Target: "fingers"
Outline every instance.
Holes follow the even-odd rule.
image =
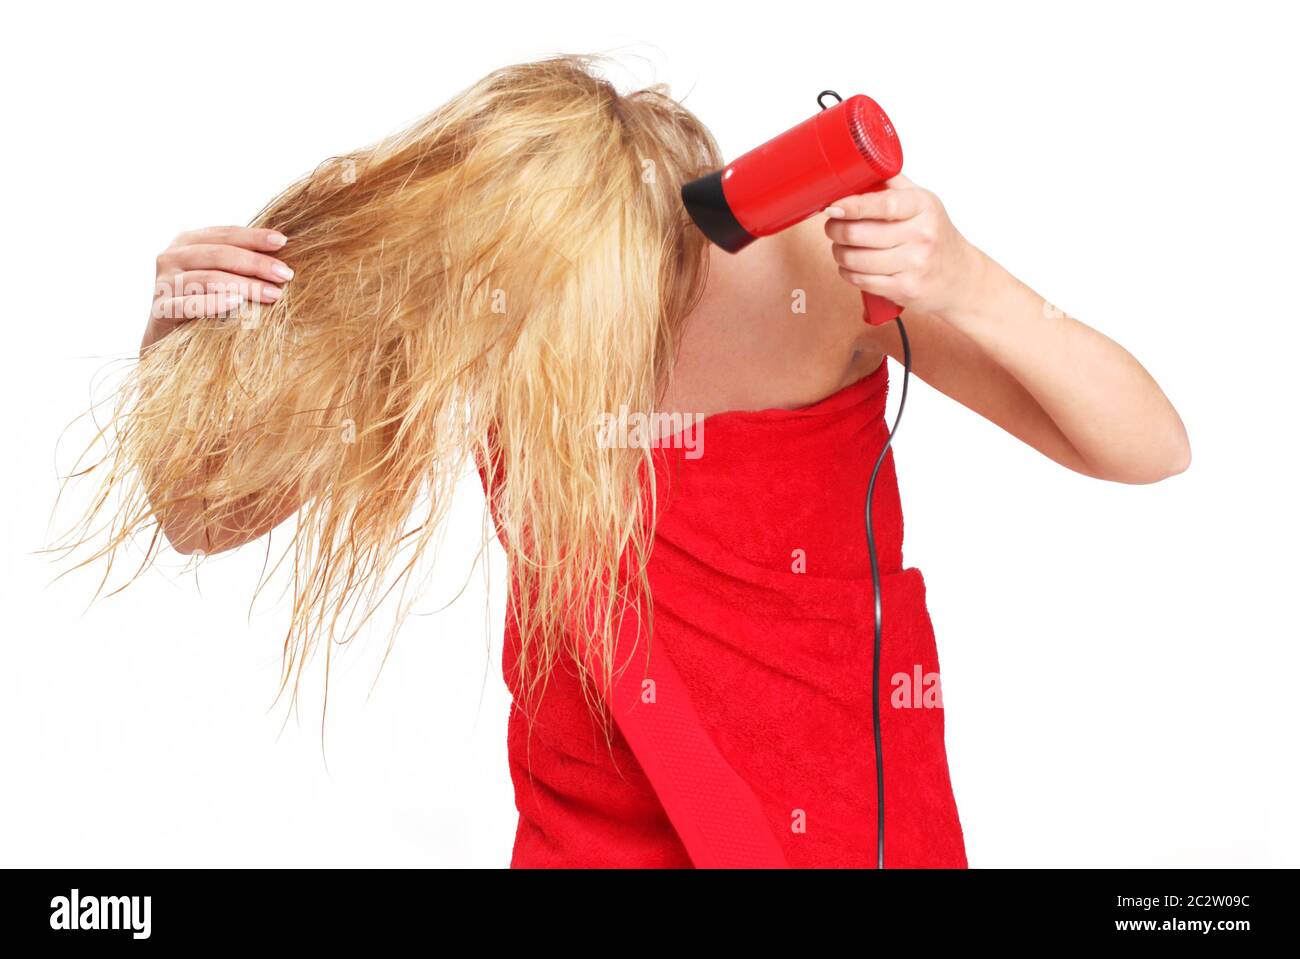
[[[197,243],[189,245],[171,247],[158,258],[158,276],[171,276],[190,271],[207,271],[212,270],[236,274],[249,278],[259,278],[274,284],[285,282],[292,278],[294,271],[286,264],[274,257],[235,246],[212,243]]]
[[[906,274],[882,275],[853,272],[840,266],[837,271],[842,278],[864,292],[881,296],[896,303],[907,298],[910,294],[911,288],[904,278]]]
[[[841,269],[856,273],[882,275],[891,275],[904,271],[912,266],[912,253],[907,247],[901,246],[889,249],[871,249],[855,246],[832,243],[832,257]]]
[[[282,284],[293,278],[293,269],[272,254],[285,246],[288,239],[278,231],[262,228],[217,226],[182,233],[158,256],[150,329],[155,332],[145,338],[148,344],[188,320],[242,316],[247,304],[256,307],[277,302],[283,295]]]
[[[901,245],[913,238],[915,231],[910,221],[895,221],[828,219],[824,225],[824,231],[827,237],[836,243],[852,246],[886,249]]]
[[[208,244],[230,245],[261,252],[273,252],[283,247],[288,239],[277,231],[269,229],[231,226],[216,226],[185,232],[176,237],[171,246],[175,247]]]
[[[218,318],[237,315],[244,301],[243,297],[238,294],[220,293],[157,298],[153,303],[152,316],[155,321],[169,321],[174,323],[201,318]]]
[[[887,181],[888,188],[880,191],[843,197],[826,210],[831,215],[824,225],[824,231],[832,243],[832,254],[841,277],[864,292],[878,294],[896,302],[913,284],[912,274],[918,266],[924,231],[925,194],[900,175]]]
[[[281,287],[228,272],[212,270],[184,271],[158,279],[155,291],[155,298],[173,298],[209,294],[237,294],[248,302],[273,303],[283,295]]]
[[[842,278],[864,292],[878,295],[906,308],[940,312],[970,297],[969,274],[979,268],[970,246],[953,226],[937,196],[900,175],[886,181],[885,189],[844,197],[826,209],[830,216],[823,228],[832,242],[832,254]]]
[[[860,220],[864,219],[894,221],[909,219],[921,212],[923,204],[921,191],[908,188],[891,188],[882,191],[846,196],[834,202],[827,210],[834,219]]]

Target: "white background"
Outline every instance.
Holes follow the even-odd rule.
[[[319,161],[402,127],[496,66],[558,52],[611,51],[628,64],[620,85],[666,81],[713,130],[730,158],[812,113],[817,90],[870,93],[902,131],[909,177],[939,194],[962,232],[1050,300],[1122,342],[1156,375],[1187,421],[1194,453],[1190,472],[1150,488],[1105,484],[1068,473],[924,386],[915,389],[896,448],[907,520],[907,562],[925,570],[942,659],[950,764],[972,866],[1300,865],[1294,691],[1297,657],[1294,481],[1297,217],[1295,24],[1283,3],[1110,3],[406,4],[401,3],[30,5],[6,9],[3,252],[6,282],[0,672],[0,865],[506,865],[516,823],[504,749],[507,697],[499,673],[502,565],[492,553],[490,593],[471,556],[481,502],[476,479],[465,483],[438,580],[371,692],[383,635],[334,657],[325,756],[321,756],[319,662],[296,718],[273,704],[286,608],[274,591],[248,611],[264,552],[257,546],[209,562],[197,582],[174,553],[121,595],[87,606],[99,576],[86,570],[51,583],[63,568],[34,553],[47,539],[58,474],[85,435],[84,421],[59,434],[87,406],[91,379],[134,355],[147,311],[154,255],[181,229],[247,220],[286,183]]]

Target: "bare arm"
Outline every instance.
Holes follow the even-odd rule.
[[[1059,463],[1089,476],[1125,483],[1151,483],[1182,471],[1190,464],[1190,446],[1179,415],[1149,373],[1121,345],[1058,310],[965,239],[952,226],[936,197],[898,176],[886,191],[838,200],[825,228],[842,277],[859,289],[880,294],[904,306],[903,318],[913,347],[913,368],[919,377]],[[901,343],[894,324],[871,329],[869,336],[879,350],[901,359]]]

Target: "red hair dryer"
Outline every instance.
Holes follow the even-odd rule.
[[[776,233],[815,214],[840,197],[883,189],[885,181],[902,171],[902,149],[894,127],[877,102],[862,94],[843,100],[831,90],[817,96],[823,111],[745,154],[723,168],[682,186],[681,199],[694,222],[711,241],[733,254],[758,238]],[[882,297],[864,293],[865,319],[876,326],[897,318],[902,309]],[[828,108],[822,102],[829,94],[841,101]]]

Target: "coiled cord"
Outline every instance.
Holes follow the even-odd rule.
[[[872,682],[872,719],[877,785],[877,868],[884,869],[885,821],[884,772],[880,723],[880,682],[882,621],[882,595],[872,520],[872,508],[876,479],[899,426],[906,401],[911,369],[911,350],[906,330],[900,315],[895,320],[902,342],[904,372],[899,407],[892,427],[873,468],[868,487],[865,511],[866,533],[870,558],[874,600],[874,632]]]

